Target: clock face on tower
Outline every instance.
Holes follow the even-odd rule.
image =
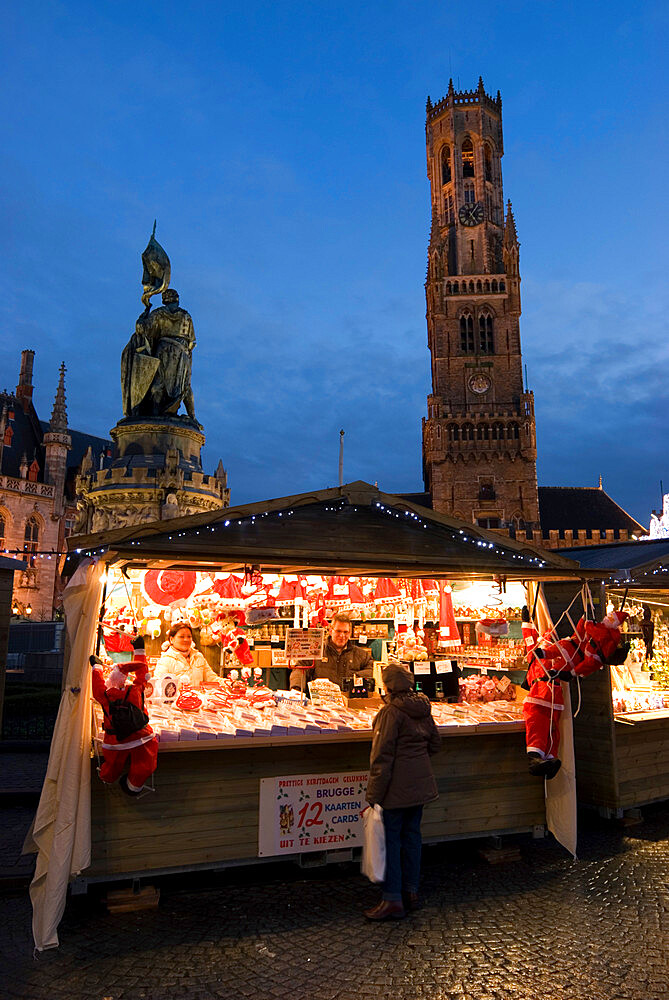
[[[478,372],[469,377],[468,384],[471,391],[477,394],[482,394],[487,392],[490,388],[492,384],[491,378],[485,373]]]
[[[478,226],[483,220],[484,216],[483,207],[480,201],[473,203],[467,203],[460,207],[459,212],[459,218],[461,223],[466,226]]]

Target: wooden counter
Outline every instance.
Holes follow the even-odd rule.
[[[300,736],[161,745],[154,791],[136,800],[126,798],[117,786],[107,787],[98,779],[92,760],[92,863],[79,881],[84,882],[258,862],[259,779],[284,775],[368,770],[371,736],[369,732]],[[441,798],[426,807],[422,826],[425,842],[530,830],[545,825],[544,783],[527,774],[523,723],[510,723],[492,728],[488,725],[442,729],[444,747],[432,760]]]

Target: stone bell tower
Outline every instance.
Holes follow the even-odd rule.
[[[434,105],[428,97],[426,112],[427,170],[431,188],[432,217],[426,285],[428,344],[431,356],[432,392],[428,397],[428,416],[423,421],[423,465],[426,490],[431,493],[434,509],[490,528],[531,530],[539,527],[536,467],[536,443],[533,393],[524,388],[519,324],[520,302],[519,246],[511,203],[504,207],[501,165],[503,152],[501,96],[487,96],[480,78],[477,90],[456,92],[451,79],[446,97]]]

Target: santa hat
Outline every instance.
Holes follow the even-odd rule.
[[[627,612],[619,611],[612,611],[603,619],[602,624],[611,629],[617,629],[629,618],[629,614]]]

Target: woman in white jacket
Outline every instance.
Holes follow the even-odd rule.
[[[160,657],[155,669],[156,680],[160,680],[166,675],[172,675],[177,681],[180,687],[187,685],[198,687],[204,682],[217,682],[221,680],[209,665],[203,655],[193,644],[193,635],[191,627],[188,623],[180,622],[170,628],[167,635],[169,644]]]

